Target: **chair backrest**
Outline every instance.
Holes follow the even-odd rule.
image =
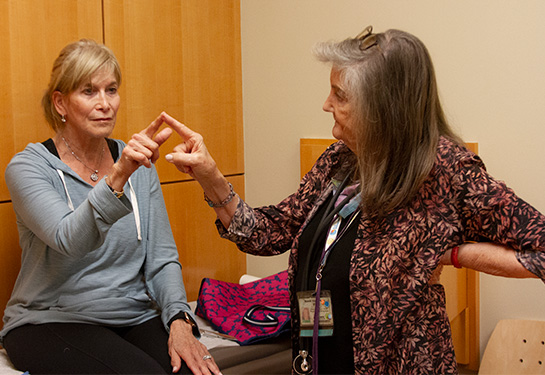
[[[521,320],[500,320],[497,324],[488,342],[482,358],[480,367],[479,374],[545,374],[545,321]]]

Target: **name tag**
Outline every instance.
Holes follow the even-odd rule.
[[[312,337],[313,335],[316,296],[314,291],[304,291],[297,293],[299,307],[300,329],[300,336],[305,337]],[[331,298],[331,293],[327,290],[323,290],[320,295],[319,306],[319,325],[318,336],[332,336],[334,324],[333,321],[333,312]]]

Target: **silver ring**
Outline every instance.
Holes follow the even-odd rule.
[[[204,355],[202,359],[204,360],[208,360],[213,358],[212,357],[211,355],[206,355],[205,356]]]

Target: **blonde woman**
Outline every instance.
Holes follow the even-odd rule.
[[[82,40],[65,46],[54,63],[50,84],[42,100],[46,118],[56,135],[42,143],[31,144],[13,158],[6,170],[6,180],[16,214],[22,250],[22,266],[5,313],[0,339],[15,367],[33,374],[161,374],[176,372],[202,374],[220,373],[206,348],[196,338],[199,334],[186,298],[177,250],[171,231],[154,163],[159,156],[158,148],[172,133],[168,128],[158,132],[161,120],[157,119],[147,128],[132,137],[128,143],[108,138],[113,131],[120,102],[118,90],[122,80],[119,65],[111,50],[90,40]]]

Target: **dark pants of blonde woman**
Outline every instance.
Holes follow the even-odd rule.
[[[172,373],[168,351],[168,335],[158,317],[136,326],[115,328],[87,324],[69,323],[52,323],[37,325],[27,325],[13,329],[5,337],[4,346],[14,366],[22,371],[29,371],[32,375],[45,374],[168,374]],[[179,374],[191,374],[185,363]]]

